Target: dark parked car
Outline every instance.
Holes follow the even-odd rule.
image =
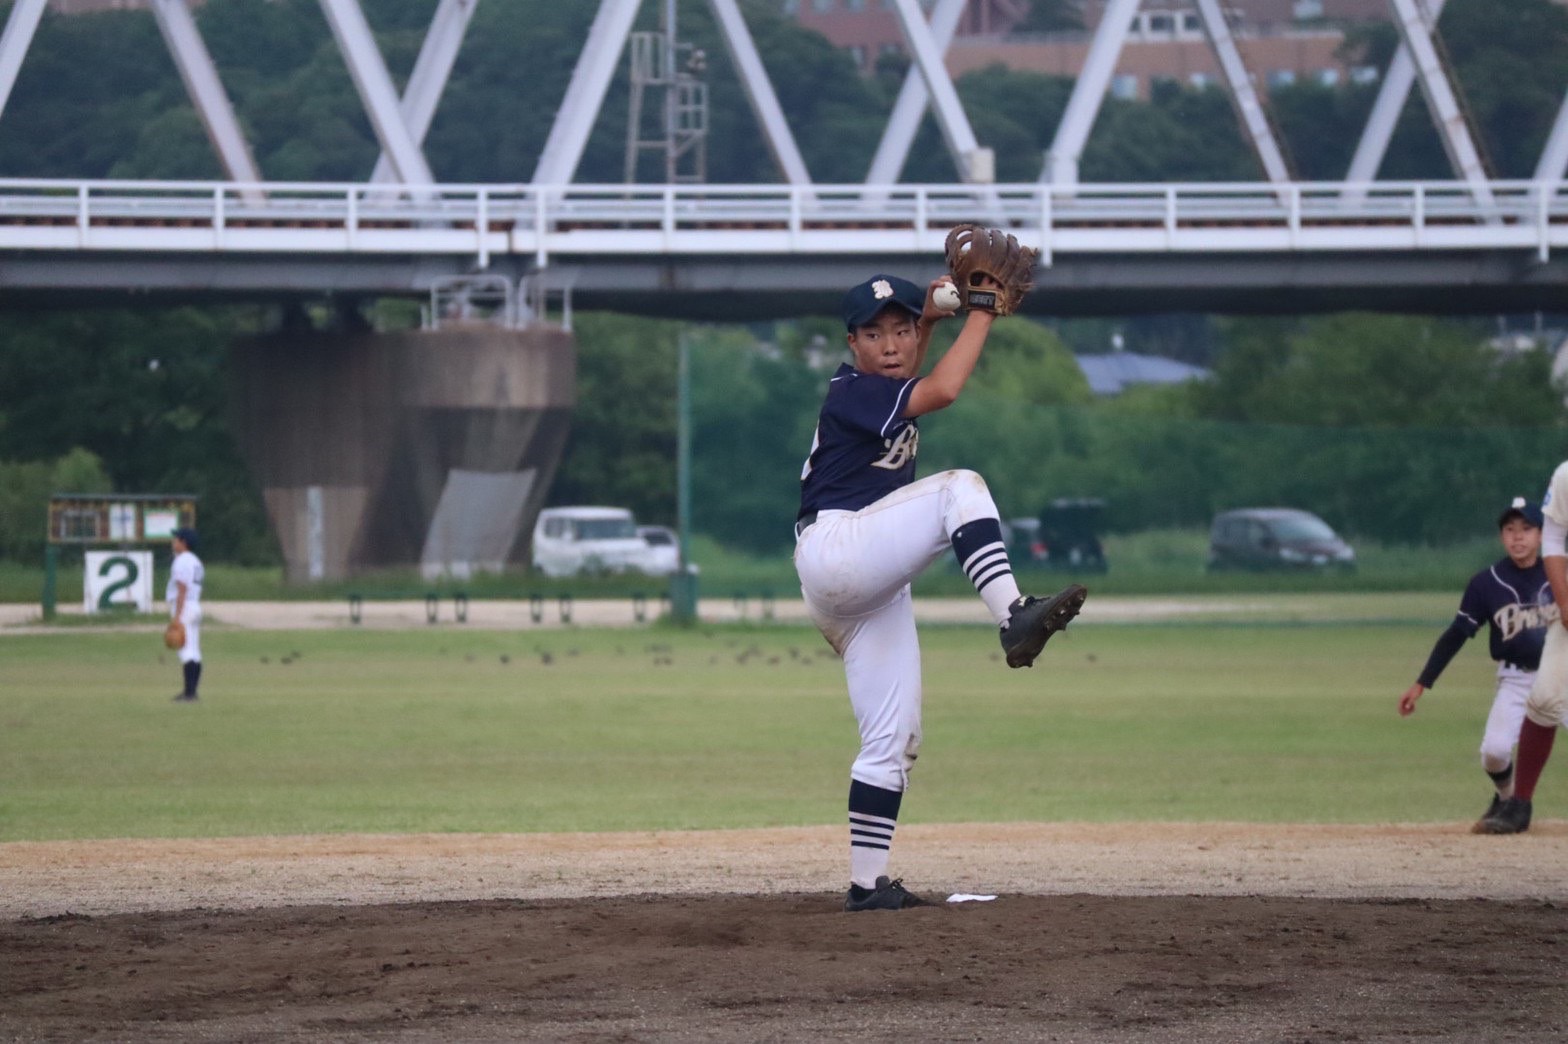
[[[1355,570],[1355,551],[1323,520],[1311,512],[1288,508],[1254,508],[1228,511],[1217,515],[1212,523],[1208,564],[1209,570],[1238,569],[1326,569]]]
[[[1089,497],[1055,499],[1042,511],[1036,539],[1043,549],[1046,562],[1050,568],[1080,572],[1107,572],[1108,565],[1099,535],[1102,528],[1106,504],[1104,499]]]

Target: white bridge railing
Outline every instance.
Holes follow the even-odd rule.
[[[420,255],[475,255],[482,268],[496,255],[530,255],[543,267],[551,256],[900,254],[939,252],[948,227],[965,221],[1001,225],[1042,250],[1045,265],[1058,253],[1531,250],[1542,260],[1568,244],[1568,183],[1496,180],[1480,191],[1463,182],[1087,184],[1065,189],[1042,184],[954,185],[467,185],[391,186],[378,184],[85,181],[0,179],[0,251]]]

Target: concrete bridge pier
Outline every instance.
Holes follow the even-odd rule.
[[[287,331],[244,340],[232,346],[233,406],[237,436],[265,502],[290,582],[340,579],[378,568],[417,566],[428,576],[498,570],[511,562],[526,561],[530,532],[563,452],[575,399],[575,345],[571,335],[554,326],[509,330],[487,325],[394,333]]]

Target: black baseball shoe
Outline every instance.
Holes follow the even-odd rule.
[[[1070,621],[1077,616],[1087,596],[1087,588],[1073,583],[1048,599],[1023,595],[1011,605],[1008,625],[1000,630],[1000,640],[1009,668],[1031,667],[1052,634],[1065,629]]]
[[[194,702],[198,700],[198,695],[191,693],[179,693],[172,698],[174,702]]]
[[[868,889],[852,884],[846,896],[844,909],[849,912],[869,910],[895,910],[928,904],[917,896],[903,888],[901,879],[890,879],[884,875],[876,879],[874,888]]]
[[[1497,813],[1482,822],[1482,832],[1495,835],[1523,833],[1529,829],[1532,810],[1531,800],[1512,797],[1503,801]]]
[[[1497,816],[1501,809],[1504,801],[1499,795],[1494,794],[1489,807],[1477,821],[1472,825],[1471,832],[1477,834],[1483,834],[1488,832],[1485,825],[1486,821]]]

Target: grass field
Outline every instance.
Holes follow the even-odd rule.
[[[179,669],[146,632],[0,636],[0,841],[110,837],[182,837],[333,832],[507,832],[700,828],[839,823],[856,739],[839,664],[812,630],[783,626],[536,632],[210,631],[201,704],[172,705]],[[925,628],[926,740],[905,809],[906,822],[1035,820],[1454,821],[1478,814],[1488,795],[1476,752],[1491,691],[1491,666],[1479,641],[1466,648],[1411,720],[1394,711],[1441,624],[1333,625],[1082,625],[1054,641],[1035,670],[1007,671],[984,627]],[[1563,791],[1549,767],[1537,797],[1549,808]]]

